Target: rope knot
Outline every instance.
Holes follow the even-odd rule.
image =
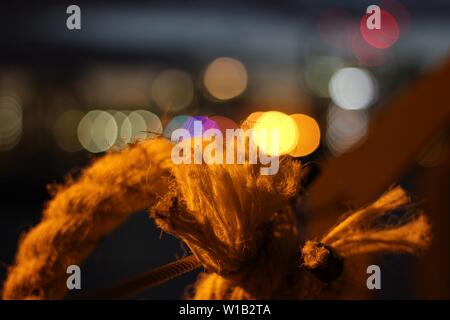
[[[328,283],[335,281],[341,274],[343,270],[343,259],[335,253],[329,246],[317,241],[307,241],[301,249],[301,266],[313,273],[317,278],[323,282]]]
[[[301,167],[299,163],[286,159],[276,176],[260,176],[256,166],[251,164],[201,165],[180,164],[172,168],[173,177],[168,191],[150,211],[157,225],[185,242],[194,256],[198,259],[208,272],[216,274],[228,283],[227,287],[239,287],[235,290],[246,291],[248,297],[253,297],[269,299],[283,283],[299,244],[299,238],[296,220],[291,208],[291,200],[298,193]]]

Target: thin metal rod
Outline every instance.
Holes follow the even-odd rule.
[[[177,277],[201,267],[201,263],[192,255],[190,255],[152,270],[149,271],[136,276],[111,287],[92,294],[83,295],[73,298],[78,299],[89,300],[94,299],[98,300],[117,299],[121,299],[133,297],[145,290],[155,286],[159,285]]]

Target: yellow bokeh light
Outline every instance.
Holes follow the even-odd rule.
[[[315,151],[319,147],[321,135],[319,126],[314,118],[308,116],[303,114],[294,114],[289,116],[294,120],[297,125],[299,134],[297,144],[294,150],[292,150],[289,154],[294,157],[300,157],[305,156]]]
[[[254,132],[254,140],[258,147],[267,154],[272,155],[281,155],[289,153],[297,146],[298,136],[299,136],[297,124],[292,118],[282,112],[274,111],[269,111],[261,115],[257,120],[253,128]]]
[[[259,112],[254,112],[249,115],[242,123],[241,127],[243,128],[241,129],[250,129],[254,127],[258,120],[261,115],[265,113],[263,112],[257,111]]]
[[[247,86],[248,78],[246,69],[242,63],[232,58],[224,57],[216,59],[209,64],[204,74],[204,85],[211,96],[220,100],[228,100],[236,97],[243,93]]]

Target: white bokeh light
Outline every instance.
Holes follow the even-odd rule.
[[[344,110],[335,106],[331,106],[328,111],[327,116],[326,144],[333,155],[337,156],[352,150],[361,144],[364,140],[367,134],[368,128],[368,116],[366,110]]]
[[[375,101],[377,94],[377,86],[375,80],[367,70],[352,67],[350,68],[343,68],[334,73],[329,83],[329,92],[332,99],[335,104],[340,107],[347,110],[360,110],[368,107]]]
[[[81,120],[78,126],[77,131],[78,138],[81,145],[90,152],[95,153],[106,151],[115,144],[118,134],[118,127],[115,118],[109,113],[105,111],[94,110],[87,113]]]

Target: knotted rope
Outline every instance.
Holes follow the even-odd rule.
[[[170,158],[171,144],[163,139],[153,139],[132,146],[124,151],[110,153],[96,161],[76,179],[59,188],[45,210],[41,222],[23,237],[19,245],[15,263],[10,269],[3,290],[3,299],[55,299],[64,297],[66,290],[66,267],[71,264],[81,264],[94,248],[98,240],[109,233],[126,219],[130,213],[150,206],[151,215],[162,229],[182,239],[209,273],[201,275],[195,286],[194,298],[205,299],[225,298],[236,299],[289,297],[294,298],[301,296],[288,288],[302,285],[302,283],[292,284],[299,269],[299,250],[301,246],[296,217],[291,207],[293,200],[299,195],[301,166],[298,162],[285,158],[281,160],[279,173],[271,176],[260,176],[259,165],[194,165],[173,165]],[[307,268],[315,270],[328,267],[330,261],[368,252],[400,252],[419,253],[429,245],[430,228],[426,218],[421,214],[411,217],[408,221],[395,225],[377,221],[390,211],[409,202],[402,188],[397,187],[388,192],[372,205],[349,215],[332,229],[319,242],[308,242],[303,246],[301,263]]]

